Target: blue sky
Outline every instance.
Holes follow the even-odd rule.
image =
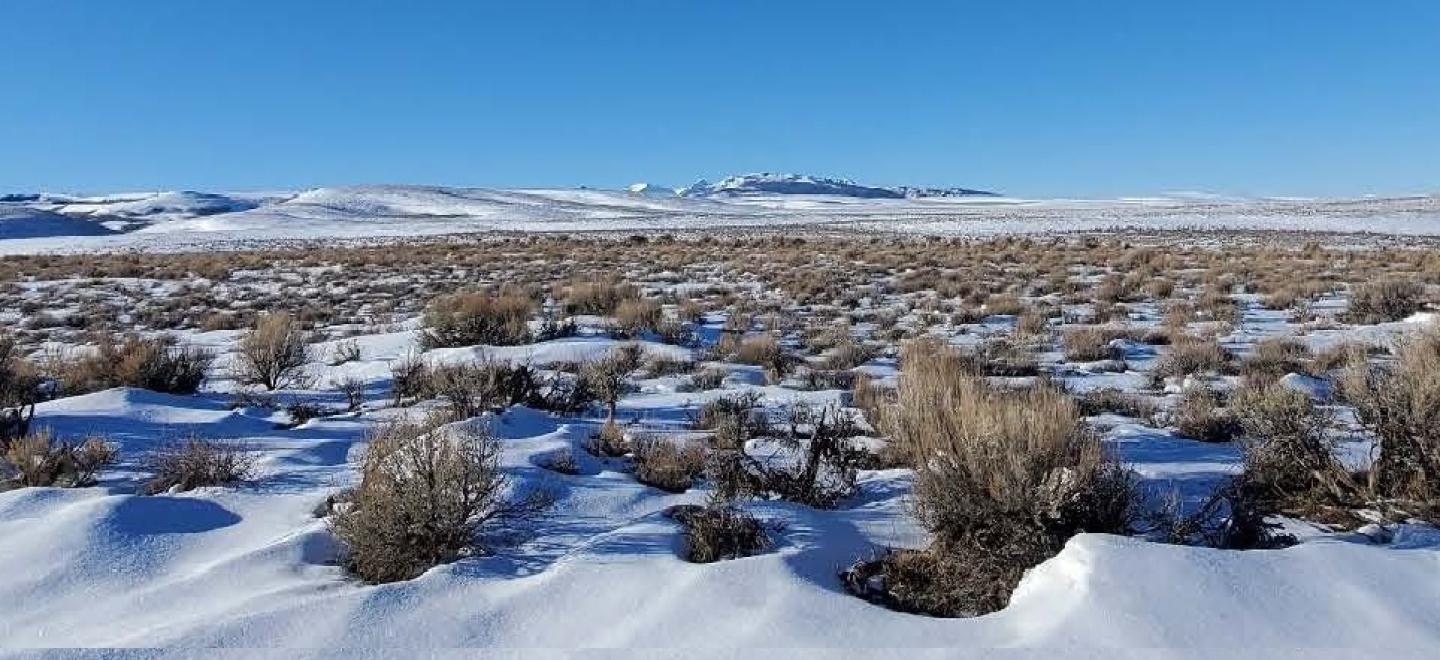
[[[790,171],[845,176],[869,183],[953,184],[1031,196],[1142,194],[1186,190],[1247,194],[1341,195],[1440,191],[1440,2],[1224,1],[1202,2],[828,2],[633,0],[607,2],[155,1],[5,0],[0,21],[0,190],[243,189],[377,182],[513,186],[620,186],[639,179],[670,184],[744,171]]]

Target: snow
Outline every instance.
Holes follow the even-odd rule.
[[[517,490],[545,489],[558,497],[554,511],[541,519],[488,533],[492,553],[434,568],[413,581],[377,586],[356,583],[335,564],[340,549],[313,511],[326,496],[353,482],[365,429],[402,411],[385,407],[385,391],[371,391],[363,412],[318,418],[294,429],[279,426],[273,412],[227,406],[218,390],[182,397],[123,387],[40,404],[35,423],[68,437],[101,431],[134,458],[164,441],[195,435],[235,439],[260,454],[261,475],[249,485],[156,496],[135,495],[136,465],[124,464],[91,489],[24,488],[0,494],[0,565],[13,567],[0,589],[0,642],[7,646],[446,647],[806,647],[1087,648],[1332,647],[1422,649],[1440,646],[1440,534],[1418,527],[1348,535],[1312,533],[1292,549],[1242,552],[1172,546],[1109,535],[1082,535],[1026,575],[1007,610],[980,618],[944,620],[891,612],[845,594],[835,573],[854,560],[893,546],[919,547],[928,542],[910,512],[906,470],[862,471],[859,493],[833,512],[780,502],[752,502],[751,509],[775,529],[776,548],[759,556],[701,566],[680,560],[678,525],[660,513],[671,504],[704,502],[704,489],[674,495],[643,486],[612,461],[591,457],[578,447],[602,418],[557,416],[519,406],[488,419],[504,446],[500,464]],[[1238,448],[1197,442],[1119,419],[1104,438],[1150,489],[1196,501],[1237,468]],[[618,416],[654,428],[681,429],[697,405],[730,392],[755,391],[770,405],[802,399],[819,404],[841,400],[840,391],[801,392],[739,378],[720,391],[678,393],[657,378],[622,400]],[[544,363],[597,357],[617,343],[600,337],[576,337],[521,347],[470,347],[429,351],[426,360],[446,362],[488,357]],[[320,381],[354,373],[383,379],[390,362],[415,351],[416,333],[407,331],[355,337],[363,359],[338,366],[310,365]],[[564,475],[536,467],[560,449],[576,455],[581,474]],[[186,335],[185,342],[226,350],[237,333],[221,331]],[[689,349],[646,343],[646,350],[687,358]],[[864,370],[893,376],[893,360],[878,360]],[[323,392],[295,391],[285,396],[313,399]]]
[[[845,181],[793,175],[748,175],[692,186],[676,196],[644,183],[638,192],[589,189],[500,189],[386,185],[321,188],[294,192],[238,193],[141,193],[96,197],[13,194],[0,203],[0,253],[142,249],[207,249],[286,239],[365,239],[506,231],[533,232],[722,230],[727,228],[792,227],[975,237],[998,235],[1117,230],[1178,231],[1198,229],[1308,231],[1425,236],[1440,236],[1440,199],[1429,196],[1352,199],[1242,199],[1192,195],[1102,200],[949,196],[932,189],[864,187]],[[96,226],[97,220],[124,233],[112,234]]]
[[[16,208],[0,204],[0,241],[61,236],[97,236],[113,233],[99,223],[43,210],[23,207]]]
[[[230,405],[237,384],[224,377],[241,331],[181,332],[179,341],[217,351],[216,378],[198,395],[184,397],[122,387],[37,405],[34,424],[68,439],[99,432],[117,444],[124,461],[89,489],[26,488],[0,493],[1,646],[336,648],[508,647],[785,648],[784,658],[803,648],[944,648],[943,657],[991,647],[1042,647],[1076,655],[1109,656],[1116,646],[1148,658],[1184,646],[1188,657],[1231,655],[1225,648],[1351,648],[1398,657],[1431,657],[1440,640],[1440,531],[1419,524],[1336,534],[1295,520],[1302,543],[1282,550],[1240,552],[1169,545],[1110,535],[1080,535],[1025,576],[1008,609],[975,619],[947,620],[896,613],[845,594],[836,572],[887,547],[922,547],[929,541],[914,519],[908,470],[862,470],[857,494],[829,512],[781,502],[746,503],[775,530],[776,547],[758,556],[704,566],[680,559],[680,532],[664,508],[706,501],[705,487],[674,495],[638,483],[622,460],[591,457],[580,445],[605,421],[601,412],[555,415],[521,406],[485,418],[503,446],[500,465],[516,491],[545,490],[557,498],[548,516],[486,532],[488,553],[434,568],[415,580],[382,586],[359,584],[336,565],[340,550],[315,508],[355,480],[367,430],[408,411],[390,407],[387,383],[394,362],[416,355],[434,365],[493,359],[547,366],[597,359],[622,342],[592,333],[520,346],[472,346],[419,351],[416,319],[315,345],[308,388],[279,392],[276,400],[341,405],[335,384],[356,377],[368,383],[362,410],[323,416],[293,427],[284,411]],[[682,197],[651,192],[648,185],[627,191],[363,186],[252,194],[136,193],[98,197],[15,195],[0,203],[0,252],[225,246],[228,241],[447,234],[459,231],[641,231],[758,226],[828,227],[957,235],[1115,228],[1262,228],[1440,234],[1440,207],[1433,198],[1350,200],[1244,200],[1197,195],[1121,200],[1031,200],[957,197],[885,198],[754,190],[732,196]],[[1240,468],[1238,445],[1200,443],[1139,420],[1105,414],[1092,419],[1107,445],[1149,491],[1193,506]],[[698,407],[720,396],[754,392],[766,405],[842,403],[846,393],[770,386],[760,367],[727,364],[723,389],[691,392],[675,377],[643,379],[618,404],[617,419],[632,431],[683,432]],[[242,486],[151,496],[137,495],[146,451],[191,436],[234,440],[257,455],[259,475]],[[1156,356],[1154,347],[1120,340],[1130,371],[1092,374],[1083,363],[1059,375],[1077,393],[1107,386],[1139,391]],[[1296,337],[1316,349],[1354,338],[1383,344],[1436,318],[1425,311],[1401,322],[1313,331]],[[1281,313],[1251,308],[1226,342],[1240,345],[1300,329]],[[1290,373],[1280,382],[1323,401],[1331,397],[1327,381]],[[1013,318],[995,316],[951,341],[970,342],[1012,327]],[[857,369],[892,385],[898,373],[895,357],[881,357]],[[695,349],[642,340],[647,355],[694,361]],[[579,474],[560,474],[539,467],[562,450],[576,458]],[[341,340],[359,347],[360,359],[332,366],[323,361]],[[1348,465],[1369,460],[1369,442],[1350,439],[1341,450]],[[18,284],[37,299],[48,294],[43,282]],[[174,283],[116,279],[125,286],[164,287]],[[726,180],[710,188],[736,191],[752,184]],[[124,217],[121,234],[99,224]]]

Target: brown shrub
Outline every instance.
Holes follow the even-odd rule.
[[[1161,356],[1154,367],[1154,373],[1160,376],[1182,376],[1205,373],[1223,373],[1231,367],[1232,356],[1213,339],[1205,340],[1184,336],[1184,338],[1176,341],[1170,346],[1170,350]]]
[[[1168,414],[1169,423],[1182,435],[1203,442],[1226,442],[1234,438],[1240,429],[1234,418],[1224,406],[1220,395],[1212,388],[1206,385],[1198,385],[1186,389]]]
[[[452,561],[475,548],[477,530],[496,517],[521,510],[503,499],[505,480],[498,468],[499,444],[488,432],[475,426],[445,425],[443,418],[432,418],[418,423],[396,422],[373,432],[361,468],[361,480],[331,519],[331,529],[346,546],[345,567],[367,582],[381,583],[412,579],[435,565]]]
[[[1375,281],[1362,283],[1351,287],[1349,303],[1345,317],[1348,322],[1360,324],[1370,324],[1399,321],[1423,309],[1424,286],[1412,280],[1395,278],[1388,278]]]
[[[617,336],[624,337],[639,337],[643,332],[654,331],[659,327],[662,317],[662,309],[659,301],[644,299],[628,299],[618,303],[614,312],[614,331]]]
[[[1156,404],[1146,397],[1116,388],[1102,388],[1084,392],[1076,401],[1083,416],[1090,416],[1109,413],[1150,421],[1157,414]]]
[[[1369,475],[1369,489],[1378,496],[1401,499],[1424,504],[1435,515],[1440,496],[1440,329],[1431,328],[1399,342],[1393,365],[1384,366],[1355,363],[1343,372],[1339,381],[1341,396],[1355,408],[1358,419],[1378,438],[1379,451]]]
[[[696,389],[701,391],[708,390],[717,389],[721,387],[725,378],[728,374],[728,371],[722,367],[714,366],[710,366],[693,373],[690,378],[691,383]]]
[[[593,282],[578,282],[570,286],[565,302],[566,311],[573,314],[606,315],[613,313],[622,301],[640,298],[639,289],[633,285],[625,283]]]
[[[914,609],[927,608],[926,603],[944,602],[949,605],[921,611],[944,616],[972,615],[1002,608],[1024,571],[1056,553],[1069,537],[1082,531],[1121,532],[1129,528],[1136,491],[1128,474],[1105,455],[1097,437],[1084,425],[1073,399],[1050,387],[1010,390],[994,388],[972,371],[955,351],[919,342],[909,347],[891,424],[893,436],[911,458],[915,473],[915,504],[922,522],[935,536],[931,551],[937,561],[957,561],[971,569],[963,584],[946,582],[944,598],[911,600]]]
[[[735,358],[738,363],[763,366],[774,381],[782,378],[790,372],[792,361],[785,353],[774,336],[767,334],[760,334],[743,338],[736,349]]]
[[[153,474],[142,490],[151,495],[173,490],[188,491],[203,487],[228,485],[252,478],[255,468],[255,457],[248,448],[229,442],[195,438],[167,444],[149,454],[144,461],[146,466]]]
[[[535,306],[530,298],[518,295],[503,295],[497,296],[481,293],[461,293],[438,297],[428,305],[421,320],[426,329],[419,337],[424,348],[456,347],[478,345],[495,345],[500,346],[528,344],[532,337],[529,325]]]
[[[1016,296],[1009,294],[997,294],[989,297],[984,304],[984,313],[991,315],[1018,315],[1025,310],[1024,304]]]
[[[1104,360],[1117,360],[1123,357],[1123,352],[1109,344],[1114,337],[1114,330],[1099,326],[1070,327],[1064,331],[1065,360],[1077,362],[1092,362]]]
[[[95,352],[58,359],[51,365],[63,395],[74,395],[125,386],[175,394],[191,394],[197,391],[206,378],[214,357],[210,352],[198,347],[178,348],[170,338],[147,339],[131,334],[118,343],[108,338],[103,339]]]
[[[236,375],[242,384],[262,386],[269,390],[303,384],[303,369],[309,358],[308,342],[309,336],[298,321],[285,312],[278,312],[259,316],[253,329],[240,340],[236,360]]]
[[[1272,380],[1280,378],[1289,373],[1304,373],[1309,371],[1308,367],[1312,354],[1307,346],[1294,338],[1286,337],[1270,337],[1257,342],[1250,357],[1240,363],[1240,374],[1248,377]]]
[[[606,357],[586,364],[582,373],[589,389],[599,401],[606,405],[608,423],[613,424],[619,400],[630,390],[629,374],[639,366],[639,358],[633,351],[622,346],[612,350]]]
[[[527,365],[512,365],[509,361],[492,360],[479,362],[442,365],[430,368],[424,386],[425,395],[443,398],[448,404],[452,418],[458,420],[471,418],[493,409],[501,409],[529,401],[538,393],[535,372]]]
[[[78,445],[55,441],[48,431],[44,430],[5,442],[3,460],[16,474],[9,483],[16,487],[83,487],[93,485],[100,470],[114,463],[118,455],[116,448],[101,437],[90,437]]]
[[[875,348],[848,338],[836,344],[825,357],[825,368],[832,370],[848,370],[862,365],[868,362],[876,356],[878,352]]]
[[[633,442],[636,481],[670,492],[678,493],[689,490],[695,478],[704,473],[706,455],[703,444],[677,439],[665,439],[652,436],[641,436]]]
[[[606,421],[593,436],[586,438],[582,443],[583,447],[593,455],[598,456],[616,458],[627,455],[631,450],[630,443],[622,428],[611,419]]]
[[[1015,332],[1016,339],[1023,339],[1044,338],[1048,333],[1050,328],[1049,319],[1044,313],[1031,309],[1027,309],[1016,317]]]
[[[685,560],[696,563],[707,563],[756,555],[770,547],[770,541],[760,520],[731,504],[712,504],[707,506],[683,505],[670,508],[666,513],[682,525],[685,544],[683,554]]]
[[[23,357],[14,341],[7,335],[0,335],[0,443],[26,435],[29,431],[29,426],[39,394],[42,379],[39,370],[28,360]]]
[[[392,379],[392,392],[394,405],[399,406],[406,400],[419,398],[425,396],[430,387],[429,381],[430,369],[422,357],[411,353],[391,363],[390,368]]]
[[[1308,395],[1276,384],[1240,388],[1230,399],[1230,411],[1245,436],[1244,449],[1245,484],[1257,501],[1269,509],[1277,508],[1288,513],[1309,512],[1324,504],[1342,504],[1355,501],[1355,491],[1350,476],[1335,456],[1327,432],[1333,423],[1333,416],[1327,409],[1316,406]]]

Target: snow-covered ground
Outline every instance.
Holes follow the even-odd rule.
[[[0,644],[7,646],[454,647],[931,647],[960,650],[982,647],[1125,647],[1154,655],[1224,656],[1223,647],[1390,649],[1386,657],[1430,657],[1440,642],[1440,532],[1423,526],[1402,527],[1388,543],[1296,525],[1305,541],[1292,549],[1242,552],[1166,545],[1125,537],[1083,534],[1025,577],[1007,610],[974,619],[937,619],[888,611],[844,593],[836,574],[853,560],[892,546],[921,546],[926,539],[909,514],[907,470],[862,471],[859,493],[831,512],[780,502],[755,502],[749,508],[774,526],[776,547],[760,556],[702,565],[681,560],[678,524],[660,514],[667,505],[704,502],[706,487],[675,496],[638,483],[619,462],[588,456],[580,444],[602,421],[597,415],[557,416],[521,406],[487,418],[504,447],[501,465],[516,488],[545,489],[559,498],[544,518],[489,533],[490,554],[436,567],[413,581],[379,586],[361,585],[335,564],[340,549],[315,509],[327,496],[356,481],[355,466],[367,427],[406,411],[390,407],[388,366],[417,350],[414,330],[355,336],[361,359],[336,366],[315,362],[308,367],[315,388],[279,395],[335,405],[340,399],[327,385],[352,376],[369,381],[364,411],[323,417],[288,429],[284,412],[225,405],[236,384],[222,376],[198,396],[174,396],[125,387],[41,403],[35,423],[66,437],[102,432],[132,457],[170,439],[194,436],[236,439],[262,456],[261,475],[247,486],[148,496],[135,493],[135,466],[124,462],[95,488],[26,488],[0,494],[0,565],[9,567],[0,585]],[[1194,494],[1235,469],[1235,447],[1200,443],[1123,418],[1108,417],[1106,439],[1149,485]],[[757,392],[771,406],[795,400],[840,401],[840,391],[801,392],[740,377],[719,390],[678,392],[675,378],[641,379],[620,405],[619,418],[648,429],[679,429],[703,401],[743,391]],[[522,347],[438,349],[425,354],[432,362],[459,362],[481,355],[544,364],[598,357],[619,342],[589,334]],[[1285,322],[1252,312],[1232,339],[1243,342],[1286,330]],[[220,350],[222,375],[238,332],[185,334],[185,342]],[[537,467],[543,457],[564,448],[583,461],[578,475],[560,474]],[[1124,375],[1071,373],[1076,388],[1124,383]],[[1424,317],[1366,330],[1380,338],[1413,329]],[[646,342],[647,352],[686,359],[694,349]],[[878,375],[893,373],[893,360],[879,359],[862,368]],[[1142,374],[1153,360],[1137,354],[1132,365]],[[1003,319],[971,332],[1002,331]],[[315,346],[316,355],[327,355],[333,341]]]
[[[578,335],[519,346],[420,349],[417,297],[437,274],[397,269],[366,285],[395,285],[394,298],[360,300],[343,265],[250,266],[208,279],[125,277],[14,280],[0,322],[43,338],[27,348],[41,358],[86,341],[79,330],[100,299],[118,305],[113,322],[139,327],[155,303],[224,306],[227,314],[324,294],[349,296],[352,304],[312,347],[306,388],[278,391],[274,401],[316,403],[332,412],[295,426],[282,405],[267,407],[234,397],[241,387],[229,376],[241,330],[205,329],[177,320],[179,342],[216,352],[213,377],[197,395],[180,396],[122,387],[41,402],[33,423],[69,440],[99,433],[117,445],[122,460],[92,488],[19,488],[0,495],[0,647],[224,647],[376,650],[474,646],[540,648],[612,647],[689,648],[778,647],[782,658],[817,649],[932,648],[938,658],[990,647],[1038,647],[1043,655],[1104,655],[1225,657],[1240,648],[1300,657],[1302,648],[1349,649],[1340,655],[1432,658],[1440,647],[1440,531],[1425,524],[1391,525],[1383,537],[1284,520],[1301,542],[1286,549],[1239,551],[1163,544],[1137,537],[1083,534],[1027,574],[1005,610],[972,619],[939,619],[890,611],[846,593],[837,574],[855,561],[895,547],[923,547],[929,540],[913,514],[908,469],[861,470],[856,493],[829,511],[774,500],[744,503],[772,529],[774,547],[756,556],[701,565],[683,561],[681,527],[661,512],[673,505],[706,502],[709,484],[676,495],[639,483],[628,460],[594,457],[582,447],[604,422],[603,409],[560,415],[519,405],[484,417],[504,447],[499,464],[516,492],[548,491],[557,501],[544,516],[486,530],[483,554],[433,568],[414,581],[364,585],[338,565],[343,551],[320,511],[327,498],[355,483],[367,432],[379,424],[439,405],[436,400],[398,407],[392,399],[392,366],[418,355],[431,365],[505,359],[542,368],[597,359],[622,343],[606,335],[604,318],[581,316]],[[0,239],[0,251],[174,249],[278,238],[407,235],[500,229],[636,229],[834,223],[853,229],[967,234],[1136,226],[1154,230],[1233,227],[1438,234],[1436,200],[1256,201],[1173,199],[1033,202],[1001,198],[846,199],[829,196],[686,198],[581,190],[509,191],[369,186],[228,198],[193,194],[6,201],[0,229],[55,227],[52,237]],[[1105,413],[1089,420],[1149,493],[1195,504],[1240,467],[1236,443],[1200,443],[1159,422]],[[634,432],[685,434],[699,406],[722,396],[754,393],[770,411],[798,401],[844,405],[849,392],[768,382],[761,367],[714,362],[728,373],[717,390],[693,388],[686,376],[636,376],[616,415]],[[1292,336],[1317,351],[1355,340],[1383,346],[1436,320],[1430,311],[1396,322],[1359,326],[1338,322],[1346,297],[1331,290],[1305,304],[1312,317],[1263,307],[1258,294],[1235,293],[1239,317],[1217,340],[1241,357],[1267,336]],[[141,456],[163,444],[192,436],[237,442],[260,459],[257,477],[241,485],[143,496]],[[1074,393],[1116,387],[1173,406],[1183,382],[1148,383],[1166,347],[1122,342],[1123,368],[1066,362],[1056,333],[1036,357]],[[795,304],[744,264],[708,279],[636,265],[632,274],[672,315],[679,299],[713,289],[715,300]],[[854,369],[893,385],[897,373],[893,339],[879,339],[877,317],[894,312],[903,330],[920,314],[894,292],[898,268],[848,308],[871,319],[842,327],[889,350]],[[973,322],[946,320],[930,328],[958,346],[1015,335],[1016,317],[993,314]],[[699,346],[640,341],[648,356],[700,361],[727,321],[724,302],[696,328]],[[440,272],[464,283],[513,283],[514,263]],[[1149,299],[1126,305],[1127,325],[1156,327],[1165,309]],[[1292,372],[1280,382],[1326,400],[1326,381]],[[1372,444],[1358,433],[1342,446],[1348,464],[1368,462]],[[342,382],[365,383],[362,409],[343,413]],[[575,475],[541,467],[561,451],[579,462]],[[1095,312],[1087,303],[1061,305],[1056,320]],[[848,316],[828,300],[807,311],[826,310],[825,324]],[[359,359],[328,360],[342,345],[355,348]],[[591,276],[583,264],[554,278]]]
[[[267,240],[343,238],[352,239],[496,232],[666,231],[799,226],[833,229],[967,236],[1113,230],[1162,231],[1200,229],[1244,229],[1362,233],[1420,236],[1440,235],[1440,200],[1432,196],[1350,199],[1235,199],[1186,195],[1108,200],[1032,200],[990,196],[927,197],[891,199],[822,194],[751,193],[685,197],[590,189],[536,189],[514,190],[391,185],[324,188],[292,192],[236,193],[165,192],[86,197],[48,195],[14,196],[17,201],[0,202],[0,253],[145,249],[170,250],[241,246]]]

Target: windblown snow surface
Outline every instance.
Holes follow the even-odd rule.
[[[1111,657],[1099,647],[1128,648],[1130,657],[1225,657],[1241,646],[1262,657],[1306,655],[1299,647],[1348,647],[1387,657],[1431,657],[1440,644],[1440,535],[1431,528],[1407,525],[1381,543],[1364,536],[1296,529],[1305,542],[1285,550],[1239,552],[1165,545],[1117,536],[1081,535],[1026,576],[1007,610],[974,619],[937,619],[888,611],[843,593],[836,571],[884,546],[920,546],[926,541],[907,508],[908,477],[901,469],[862,472],[860,493],[832,512],[773,502],[754,503],[753,510],[773,526],[776,548],[759,556],[699,566],[680,560],[678,526],[660,513],[667,505],[703,502],[704,489],[673,496],[637,483],[619,464],[591,457],[577,444],[602,422],[595,417],[558,417],[518,406],[487,420],[504,445],[502,465],[517,492],[545,489],[559,498],[548,516],[488,534],[489,554],[434,568],[413,581],[374,587],[356,582],[336,566],[338,547],[314,511],[326,496],[353,482],[364,430],[401,410],[387,407],[389,364],[414,349],[414,330],[358,337],[362,359],[339,366],[310,365],[316,388],[281,395],[337,405],[330,383],[351,376],[373,379],[364,413],[321,418],[284,430],[285,413],[224,405],[231,383],[220,380],[198,396],[173,396],[124,387],[40,404],[36,422],[65,436],[104,432],[131,458],[168,439],[194,435],[238,439],[263,455],[260,478],[248,486],[152,496],[135,495],[136,467],[127,462],[92,489],[26,488],[0,494],[0,643],[6,646],[323,647],[326,655],[354,657],[337,647],[371,647],[368,655],[406,655],[399,647],[783,647],[766,655],[792,658],[808,648],[888,648],[890,657],[912,656],[895,648],[936,647],[935,657],[970,656],[987,647],[1046,647],[1042,657]],[[1113,419],[1107,439],[1146,482],[1199,491],[1235,468],[1235,448],[1188,441]],[[694,407],[711,397],[748,389],[772,400],[834,401],[840,392],[808,392],[765,386],[757,369],[737,366],[722,390],[680,394],[675,377],[644,380],[621,404],[620,417],[680,430]],[[480,353],[544,364],[600,356],[615,344],[608,337],[583,336],[522,347],[441,349],[425,354],[436,362],[473,360]],[[580,475],[562,475],[535,466],[546,455],[568,446],[580,462]],[[235,331],[188,334],[186,342],[227,351]],[[881,358],[862,368],[881,377],[894,373],[894,362]],[[647,350],[680,357],[687,349],[647,342]]]
[[[537,189],[515,190],[392,185],[327,188],[275,193],[138,193],[106,196],[12,195],[16,201],[0,201],[5,214],[49,212],[75,221],[19,229],[8,219],[0,239],[0,253],[143,249],[198,249],[276,240],[342,238],[351,239],[496,232],[670,231],[804,226],[865,231],[970,236],[1112,230],[1247,229],[1417,235],[1440,235],[1440,199],[1432,196],[1353,199],[1247,199],[1189,195],[1109,200],[1030,200],[989,196],[871,198],[832,194],[780,194],[752,186],[737,196],[726,188],[712,196],[653,195],[648,185],[631,192],[588,189]]]

